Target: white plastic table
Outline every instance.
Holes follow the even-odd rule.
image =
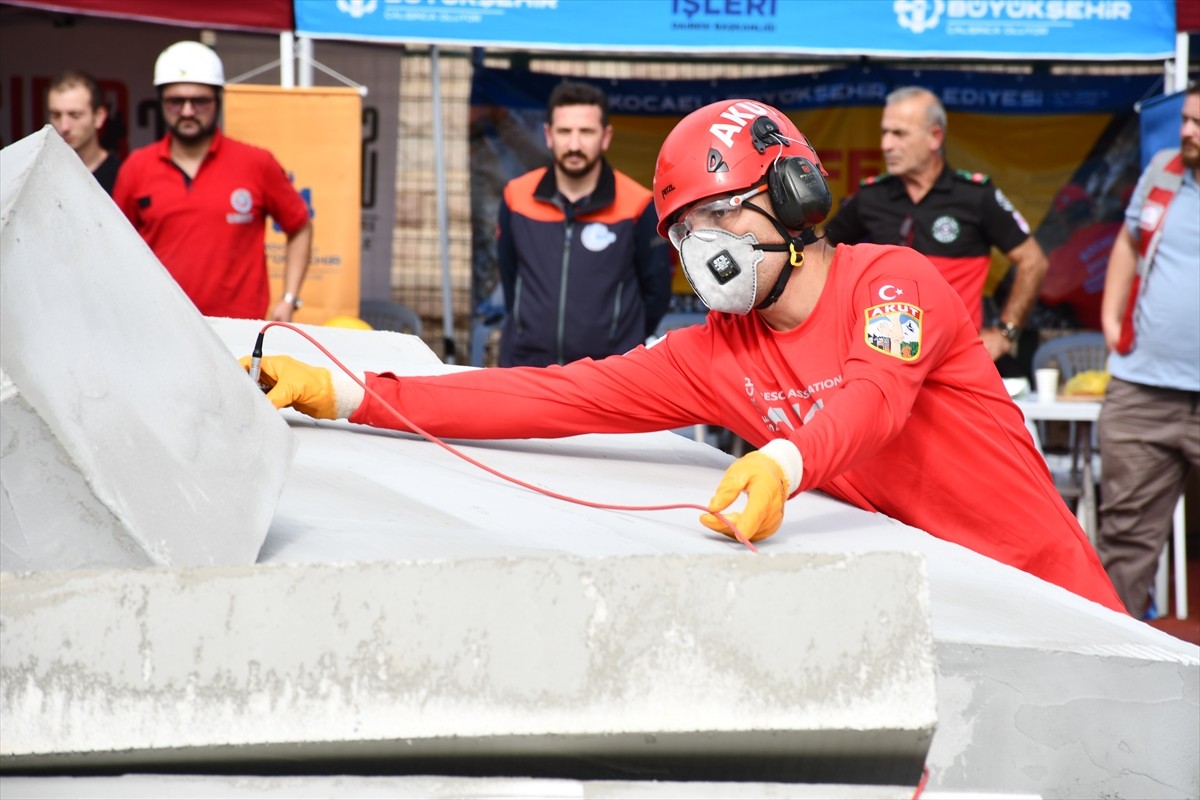
[[[1053,402],[1043,402],[1034,394],[1022,394],[1013,399],[1029,421],[1067,421],[1079,423],[1076,439],[1077,452],[1073,454],[1072,467],[1073,475],[1077,469],[1081,471],[1081,495],[1077,510],[1077,517],[1084,531],[1092,543],[1096,545],[1097,529],[1096,486],[1093,463],[1091,427],[1098,419],[1102,405],[1101,400],[1069,400],[1060,398]]]

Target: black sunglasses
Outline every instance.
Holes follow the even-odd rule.
[[[174,112],[182,111],[185,105],[190,103],[195,111],[208,111],[215,103],[215,97],[210,96],[206,97],[163,97],[162,101],[164,108]]]

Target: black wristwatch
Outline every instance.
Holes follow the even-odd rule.
[[[1009,322],[999,321],[997,327],[1005,338],[1011,342],[1015,342],[1020,337],[1021,331],[1020,327]]]

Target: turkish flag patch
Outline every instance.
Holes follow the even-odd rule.
[[[919,295],[916,282],[908,278],[898,277],[888,277],[873,281],[870,286],[871,294],[871,305],[897,302],[915,305],[920,305]]]

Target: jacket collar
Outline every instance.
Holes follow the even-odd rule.
[[[947,191],[951,190],[954,182],[954,171],[949,164],[944,162],[942,170],[934,182],[930,191]]]
[[[601,157],[600,164],[601,168],[597,186],[588,198],[575,210],[577,215],[583,215],[609,206],[615,201],[615,174],[605,157]],[[557,188],[556,173],[552,164],[546,171],[534,192],[534,198],[540,201],[550,203],[561,208],[562,200]]]
[[[926,197],[935,192],[943,192],[952,191],[954,180],[954,171],[949,165],[944,163],[943,168],[934,181],[926,195]],[[897,177],[888,183],[891,198],[899,199],[908,197],[908,191],[902,179]]]

